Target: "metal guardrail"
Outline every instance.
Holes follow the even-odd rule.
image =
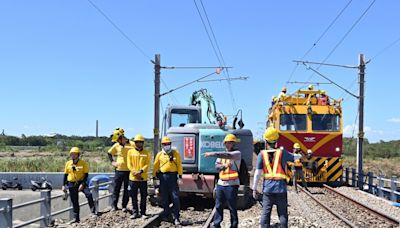
[[[348,185],[351,186],[357,187],[361,190],[366,191],[382,198],[389,199],[390,201],[397,202],[400,198],[400,181],[398,181],[396,176],[392,176],[390,179],[385,177],[382,175],[376,176],[371,172],[365,173],[361,173],[361,175],[357,173],[355,168],[344,168],[344,175],[342,181]],[[362,186],[358,186],[359,180],[362,184],[363,182]]]
[[[59,210],[60,211],[51,212],[51,202],[56,199],[60,198],[65,194],[60,194],[52,196],[49,190],[44,191],[40,192],[40,198],[35,200],[30,201],[15,205],[13,205],[11,198],[6,198],[0,199],[0,227],[15,228],[21,227],[29,225],[33,223],[40,222],[40,227],[46,227],[54,223],[52,217],[69,211],[69,220],[73,220],[73,216],[71,202],[69,207]],[[110,198],[108,205],[111,206],[112,202],[111,198],[114,187],[114,182],[112,181],[105,182],[99,183],[99,179],[92,182],[94,185],[88,188],[91,190],[93,198],[96,211],[100,211],[99,204],[100,199]],[[13,214],[14,210],[25,207],[30,206],[36,204],[40,204],[40,216],[29,220],[19,224],[13,226]],[[108,185],[108,189],[109,193],[103,196],[99,197],[99,187]],[[88,201],[79,204],[80,207],[88,204]]]

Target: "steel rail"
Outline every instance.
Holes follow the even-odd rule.
[[[324,183],[323,187],[333,193],[353,203],[359,207],[361,207],[370,212],[388,221],[397,225],[400,225],[400,221],[388,215],[371,208],[365,204],[357,201],[349,197],[344,194],[339,192],[331,187],[325,184]]]
[[[349,226],[353,228],[357,228],[359,226],[357,226],[347,219],[337,213],[328,206],[323,203],[316,198],[309,192],[305,190],[305,189],[300,186],[298,186],[300,190],[301,190],[318,204],[321,206],[337,218],[345,223]]]

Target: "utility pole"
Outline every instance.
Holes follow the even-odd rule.
[[[358,184],[359,190],[363,188],[363,155],[364,130],[364,86],[365,80],[364,82],[365,72],[365,64],[364,55],[360,53],[359,58],[359,111],[359,123],[357,149],[357,170],[359,176],[358,180]]]
[[[159,135],[160,131],[159,128],[160,108],[160,71],[161,67],[160,62],[160,54],[156,54],[155,57],[154,65],[155,77],[154,86],[155,84],[154,103],[154,127],[153,132],[154,138],[153,136],[154,144],[153,154],[154,156],[158,153],[159,147]]]
[[[98,120],[96,120],[96,138],[98,138]]]

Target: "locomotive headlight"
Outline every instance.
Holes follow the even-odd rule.
[[[335,150],[337,151],[335,152],[340,152],[340,148],[338,147],[337,146]]]

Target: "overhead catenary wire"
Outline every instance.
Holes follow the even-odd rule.
[[[340,17],[343,13],[348,7],[353,0],[350,0],[340,11],[337,15],[331,22],[328,26],[317,39],[313,44],[305,53],[301,58],[300,60],[304,60],[304,59],[317,45],[320,41],[327,33],[330,29],[336,22]],[[298,64],[296,64],[293,69],[287,81],[290,81],[298,67]]]
[[[367,61],[369,62],[373,60],[387,51],[394,46],[400,41],[400,37],[398,37],[398,38],[385,47],[376,54],[370,59]]]
[[[338,42],[325,58],[323,59],[322,63],[325,63],[337,49],[343,42],[347,37],[353,30],[356,26],[366,14],[369,11],[376,1],[377,0],[373,0],[369,5],[357,19],[347,31]],[[314,71],[309,77],[306,81],[310,81],[315,73]],[[321,63],[317,68],[318,71],[322,65]]]
[[[93,1],[89,0],[87,0],[93,8],[94,8],[110,23],[120,34],[140,52],[145,58],[151,62],[153,62],[151,58],[145,53],[143,49],[138,46],[122,29],[114,22],[113,21],[110,17],[105,14],[105,12],[100,9]]]
[[[203,0],[200,0],[203,12],[206,18],[208,25],[207,29],[207,26],[198,6],[196,0],[193,0],[194,3],[204,28],[206,32],[211,45],[219,63],[224,66],[226,66],[226,64],[220,48],[213,29],[209,18],[206,10],[202,1]],[[232,108],[233,108],[235,112],[236,108],[236,102],[234,96],[230,79],[229,70],[227,69],[224,73],[227,77],[230,80],[227,80],[228,85],[228,89],[230,94],[232,104]],[[211,33],[213,38],[212,40],[210,33],[211,31]],[[209,28],[210,32],[209,33],[208,29]]]

